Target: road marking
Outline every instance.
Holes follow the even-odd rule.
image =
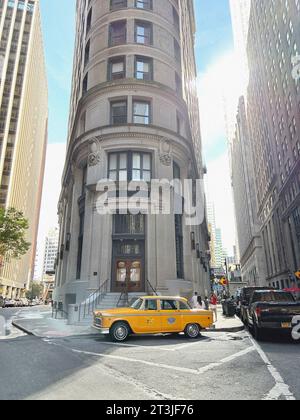
[[[84,355],[100,357],[104,359],[109,359],[129,362],[143,364],[148,366],[162,368],[170,370],[192,374],[198,374],[197,370],[187,368],[168,365],[164,364],[160,364],[143,360],[129,358],[127,357],[111,355],[104,354],[91,352],[77,350],[75,349],[68,349],[77,354],[82,354]]]
[[[237,353],[233,355],[226,358],[222,359],[220,363],[228,363],[234,360],[239,357],[241,357],[255,350],[255,348],[254,347],[250,347]]]
[[[192,347],[203,343],[211,341],[210,338],[206,338],[199,341],[192,343],[190,343],[175,347],[177,348],[172,351],[182,350],[183,349]]]
[[[207,371],[221,366],[247,354],[255,350],[253,346],[244,350],[224,359],[219,362],[211,364],[202,368],[196,370],[194,369],[186,368],[182,367],[156,363],[143,360],[135,359],[130,358],[121,356],[110,355],[98,353],[84,351],[73,349],[68,349],[77,354],[81,354],[109,359],[122,361],[143,364],[149,366],[171,370],[186,373],[195,375],[199,375]]]
[[[217,368],[238,358],[246,355],[251,352],[255,351],[255,350],[254,346],[246,349],[228,357],[223,359],[219,362],[216,362],[199,369],[198,370],[199,373],[201,374],[213,369]]]
[[[99,342],[102,344],[112,346],[110,345],[121,347],[135,348],[139,348],[145,350],[157,350],[162,351],[173,352],[177,350],[172,348],[167,348],[152,346],[148,346],[129,344],[122,343],[104,342]]]
[[[175,397],[171,395],[162,393],[159,391],[143,383],[138,380],[120,372],[110,366],[110,367],[103,365],[98,365],[95,365],[95,367],[100,370],[104,370],[104,371],[120,381],[124,381],[130,385],[133,386],[149,395],[149,400],[179,400],[183,401],[184,398]]]
[[[249,339],[253,344],[256,350],[267,367],[268,370],[275,381],[275,385],[273,389],[262,399],[265,400],[278,400],[282,396],[287,400],[297,400],[293,394],[290,390],[289,386],[287,385],[282,377],[276,368],[272,364],[268,357],[259,344],[249,335]]]
[[[176,351],[195,346],[205,342],[209,342],[210,340],[208,337],[207,339],[203,339],[200,341],[195,342],[182,345],[172,344],[171,343],[166,346],[173,346],[172,348],[152,346],[147,346],[135,344],[118,343],[108,342],[99,342],[102,344],[111,346],[111,345],[115,346],[133,348],[139,348],[143,350],[155,350],[171,352],[176,352]]]
[[[34,311],[30,312],[30,310],[22,310],[15,314],[14,317],[15,319],[18,318],[18,320],[37,319],[43,319],[53,313],[51,312],[40,312]]]
[[[284,384],[276,384],[272,390],[263,398],[263,400],[270,401],[275,401],[279,400],[281,396],[283,396],[288,400],[295,400],[294,396],[291,394],[289,389],[288,385]]]

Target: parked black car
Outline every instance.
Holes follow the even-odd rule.
[[[243,323],[246,325],[248,324],[247,313],[248,313],[249,305],[253,295],[256,291],[273,290],[277,290],[273,288],[261,287],[246,287],[241,289],[240,293],[237,299],[238,300],[237,305],[237,313],[240,317]]]
[[[262,339],[264,332],[268,330],[275,331],[285,331],[291,334],[293,328],[292,321],[295,316],[300,316],[300,302],[297,302],[291,293],[278,290],[265,290],[263,291],[256,291],[253,293],[247,314],[247,320],[250,330],[258,341]]]

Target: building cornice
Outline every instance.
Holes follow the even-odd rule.
[[[261,242],[261,238],[260,235],[257,235],[253,237],[246,250],[241,257],[240,260],[242,266],[245,266],[247,262],[254,254],[257,249],[262,250],[263,250],[263,246]],[[260,244],[255,243],[259,240]]]
[[[166,52],[153,46],[149,45],[140,44],[132,43],[125,43],[127,44],[103,48],[103,49],[94,54],[93,58],[90,58],[84,69],[84,74],[88,73],[93,67],[102,62],[107,61],[115,56],[131,56],[129,55],[138,56],[148,56],[169,66],[174,69],[176,69],[178,73],[181,73],[181,63],[177,61],[175,57],[171,56]]]
[[[180,41],[180,34],[172,22],[162,16],[157,14],[154,10],[149,10],[132,7],[126,7],[121,9],[115,10],[110,10],[105,14],[101,15],[97,20],[93,22],[93,25],[88,33],[86,38],[86,42],[94,37],[98,35],[102,35],[103,27],[107,27],[110,23],[121,20],[146,20],[158,26],[168,32],[171,36],[176,38],[179,43]],[[125,47],[128,44],[124,44]]]
[[[136,147],[144,148],[141,144],[141,140],[149,141],[157,143],[166,140],[189,152],[192,160],[193,147],[192,142],[181,136],[180,136],[172,131],[155,126],[147,126],[131,124],[123,126],[108,126],[96,128],[85,133],[74,140],[70,146],[67,153],[66,162],[72,162],[76,161],[78,155],[85,147],[87,156],[88,156],[88,146],[93,139],[101,140],[101,144],[104,144],[109,141],[124,138],[134,140]],[[63,182],[65,186],[70,176],[71,166],[69,163],[65,168],[63,176]],[[126,127],[128,131],[124,131]],[[158,147],[156,143],[154,147]],[[146,131],[139,131],[142,129]],[[137,130],[134,132],[131,130]]]
[[[75,136],[76,128],[76,124],[81,114],[84,107],[94,100],[105,94],[110,93],[113,95],[119,93],[118,97],[124,95],[124,91],[132,91],[134,95],[137,91],[141,92],[141,88],[150,95],[158,95],[171,100],[180,108],[185,118],[189,118],[187,110],[187,106],[183,98],[178,96],[177,92],[164,85],[154,81],[150,82],[141,81],[134,79],[123,79],[125,80],[114,82],[110,81],[99,84],[93,87],[83,96],[81,98],[78,103],[71,134],[68,144],[69,145]]]

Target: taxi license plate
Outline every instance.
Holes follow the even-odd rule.
[[[281,324],[283,329],[288,329],[292,327],[291,323],[283,323]]]

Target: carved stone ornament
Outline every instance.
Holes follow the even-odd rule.
[[[96,166],[101,163],[102,152],[101,143],[101,139],[99,138],[94,138],[89,141],[89,145],[90,151],[89,149],[88,163],[90,167],[95,166]]]
[[[172,164],[172,145],[170,140],[166,138],[165,138],[161,140],[160,145],[160,151],[159,155],[160,161],[162,164],[162,165],[170,167]]]

